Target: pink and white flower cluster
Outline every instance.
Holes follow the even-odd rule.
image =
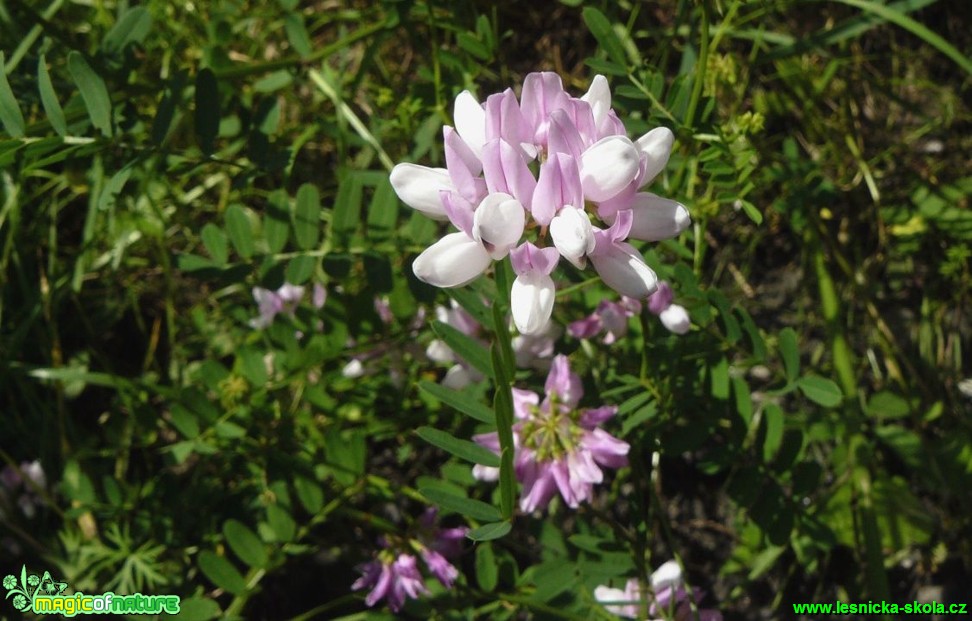
[[[558,326],[551,321],[535,334],[515,336],[511,343],[515,358],[515,363],[518,368],[529,368],[548,369],[554,350],[555,341],[561,334]],[[454,352],[443,340],[435,339],[426,347],[426,356],[434,362],[451,365],[441,383],[445,386],[459,391],[469,384],[483,379],[482,374]],[[438,305],[434,311],[437,320],[451,326],[464,334],[482,342],[483,329],[473,316],[452,299],[449,307]]]
[[[43,497],[38,493],[47,489],[46,475],[38,459],[31,462],[22,462],[18,469],[10,465],[4,467],[0,472],[0,519],[4,518],[5,511],[4,507],[14,500],[27,519],[33,518],[37,512],[37,508],[45,504]]]
[[[526,75],[519,100],[511,89],[488,97],[483,105],[466,90],[455,99],[454,126],[444,127],[446,168],[431,168],[409,163],[397,164],[390,175],[391,184],[403,202],[435,219],[450,221],[459,231],[446,235],[418,256],[412,268],[418,278],[437,287],[454,287],[469,283],[487,270],[492,261],[510,256],[517,276],[510,295],[514,324],[523,335],[542,331],[552,313],[555,289],[551,274],[561,258],[583,270],[589,261],[607,285],[634,299],[646,299],[656,288],[656,276],[627,239],[654,241],[675,237],[691,223],[687,209],[679,203],[642,191],[667,165],[674,138],[670,129],[657,127],[634,142],[625,136],[625,128],[611,108],[611,94],[605,77],[596,75],[587,93],[579,98],[567,94],[558,74],[543,72]]]
[[[592,498],[594,485],[603,482],[603,468],[618,468],[627,465],[628,444],[604,431],[599,425],[613,417],[617,411],[616,405],[581,410],[577,407],[584,393],[580,378],[570,370],[568,358],[558,354],[554,359],[545,384],[546,397],[541,404],[539,394],[513,387],[513,402],[516,421],[513,426],[515,450],[514,459],[515,473],[523,485],[523,494],[520,500],[520,510],[527,512],[546,507],[558,490],[568,507],[575,508]],[[473,436],[475,441],[498,454],[500,450],[498,435],[494,432]],[[473,468],[474,477],[483,480],[497,480],[499,469],[478,465]]]
[[[352,590],[371,589],[365,600],[366,605],[373,607],[384,598],[392,612],[400,611],[407,598],[416,599],[428,592],[414,552],[418,553],[429,572],[447,588],[451,589],[459,574],[458,569],[448,560],[457,558],[462,550],[462,543],[468,530],[464,527],[440,528],[435,524],[436,510],[430,507],[419,520],[420,529],[417,539],[409,539],[395,550],[388,546],[378,554],[378,558],[362,565],[358,569],[363,575],[351,585]]]
[[[646,619],[650,621],[666,619],[672,619],[676,621],[722,621],[722,614],[716,609],[699,609],[697,618],[692,609],[692,603],[697,603],[701,598],[701,593],[697,591],[691,593],[685,588],[680,567],[676,561],[668,561],[656,570],[650,578],[649,602]],[[638,580],[629,578],[624,589],[611,588],[606,586],[598,586],[594,593],[596,600],[603,604],[608,611],[621,617],[636,619],[641,619],[643,596]]]
[[[583,319],[571,323],[568,327],[568,333],[575,338],[582,339],[589,339],[603,332],[604,336],[602,340],[605,345],[610,345],[627,335],[629,318],[636,316],[641,312],[641,303],[637,300],[622,296],[620,303],[608,300],[601,301],[593,314]]]
[[[275,291],[255,286],[251,291],[254,299],[258,306],[259,316],[250,320],[249,325],[256,329],[264,329],[271,325],[277,315],[282,313],[288,316],[293,317],[297,307],[305,293],[305,287],[285,283]],[[321,284],[315,282],[312,292],[312,304],[317,309],[322,308],[326,301],[327,291]]]
[[[673,292],[670,286],[665,282],[660,282],[657,291],[650,296],[648,303],[648,310],[658,316],[665,328],[674,333],[679,335],[687,333],[692,325],[685,307],[673,303]]]

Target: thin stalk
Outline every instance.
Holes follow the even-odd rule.
[[[702,93],[708,60],[709,48],[709,9],[707,0],[701,0],[700,7],[702,12],[700,33],[701,35],[701,42],[700,53],[696,63],[696,73],[693,84],[693,88],[685,116],[685,126],[690,127],[694,127],[695,121],[695,115]]]

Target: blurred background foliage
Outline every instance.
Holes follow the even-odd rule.
[[[679,339],[644,321],[613,347],[563,340],[594,395],[621,406],[622,435],[636,448],[631,461],[591,507],[518,520],[511,536],[469,547],[458,589],[407,606],[419,618],[588,618],[600,614],[589,589],[677,555],[730,619],[776,618],[795,601],[900,599],[936,592],[938,601],[967,600],[972,560],[972,402],[968,389],[972,171],[969,97],[972,4],[958,0],[707,0],[512,2],[441,1],[105,2],[0,0],[0,382],[2,466],[39,459],[48,475],[39,512],[28,518],[6,495],[0,508],[3,572],[23,563],[56,572],[77,591],[180,593],[187,618],[380,618],[348,589],[382,533],[396,533],[420,514],[432,490],[492,502],[489,489],[472,481],[467,464],[424,443],[413,431],[426,424],[465,438],[483,425],[457,414],[435,383],[444,372],[421,353],[433,335],[419,314],[448,297],[414,280],[409,262],[437,236],[437,225],[399,205],[386,176],[394,161],[443,165],[439,138],[456,94],[468,88],[484,99],[538,70],[556,71],[577,95],[597,72],[609,76],[616,109],[634,137],[659,124],[675,130],[677,146],[658,191],[689,206],[695,225],[679,239],[644,248],[647,260],[674,288],[699,328]],[[252,286],[275,289],[285,282],[329,290],[323,310],[306,302],[262,331],[252,330]],[[608,292],[577,279],[575,293],[554,317],[565,324],[588,313]],[[459,399],[486,402],[486,386],[473,386]],[[350,378],[345,366],[356,356],[365,375]],[[392,317],[382,317],[374,300],[388,300]],[[518,386],[540,380],[523,370]]]

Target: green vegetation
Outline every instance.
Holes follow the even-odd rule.
[[[948,0],[693,0],[484,3],[467,0],[128,2],[0,2],[0,469],[40,460],[47,482],[0,489],[0,575],[48,570],[76,591],[181,595],[184,618],[392,618],[350,587],[386,540],[413,531],[427,505],[437,505],[444,524],[473,527],[451,591],[428,579],[430,594],[408,602],[401,614],[415,619],[612,618],[593,596],[595,586],[641,578],[672,557],[726,619],[775,618],[797,601],[912,600],[940,586],[939,602],[969,601],[972,554],[972,401],[968,387],[972,249],[971,9]],[[585,406],[619,405],[607,428],[631,445],[630,466],[606,474],[592,501],[573,511],[558,498],[541,515],[519,513],[508,467],[499,485],[474,480],[470,464],[513,463],[468,441],[477,433],[509,430],[513,407],[495,385],[542,390],[546,371],[513,368],[505,311],[513,273],[508,262],[463,289],[438,290],[414,278],[410,263],[446,229],[400,202],[387,176],[397,161],[445,167],[441,126],[452,123],[453,101],[466,88],[483,100],[541,70],[558,72],[570,94],[581,95],[597,73],[608,77],[616,110],[632,138],[663,125],[677,136],[671,160],[651,190],[688,206],[694,224],[674,240],[636,246],[692,318],[692,332],[676,337],[644,311],[614,345],[562,336],[556,345],[584,380]],[[563,327],[617,296],[589,271],[560,273],[554,320]],[[485,377],[459,391],[439,384],[448,367],[424,353],[439,338]],[[260,329],[254,287],[276,290],[285,283],[304,286],[304,296]],[[434,314],[453,300],[479,321],[483,331],[471,339]],[[311,300],[315,284],[326,290],[326,301]]]

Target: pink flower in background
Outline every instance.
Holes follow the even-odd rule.
[[[46,475],[38,459],[30,462],[21,462],[19,470],[9,465],[0,470],[0,518],[3,514],[3,506],[14,499],[26,518],[33,518],[37,511],[38,507],[44,505],[45,501],[38,491],[46,490],[47,484]]]
[[[648,310],[658,316],[663,325],[670,331],[680,335],[688,332],[691,326],[691,321],[685,308],[673,303],[673,291],[667,282],[661,282],[656,292],[648,298]]]
[[[418,551],[428,571],[449,590],[459,575],[458,569],[448,560],[457,558],[462,550],[462,543],[468,531],[467,527],[441,528],[436,523],[436,508],[428,508],[419,519],[417,539],[400,540],[400,547],[409,551],[394,551],[385,543],[386,549],[381,551],[376,559],[359,566],[362,576],[352,584],[352,590],[371,589],[364,602],[370,607],[374,606],[384,598],[392,612],[399,612],[408,598],[415,599],[428,592],[416,558],[410,551]]]
[[[627,238],[656,241],[676,236],[690,224],[688,211],[679,203],[641,191],[666,167],[675,137],[668,128],[656,128],[634,142],[624,135],[624,127],[611,108],[611,94],[605,77],[596,75],[587,93],[579,98],[567,94],[558,75],[544,72],[526,75],[519,100],[511,89],[487,97],[483,105],[466,90],[455,99],[454,126],[443,128],[446,168],[430,168],[408,163],[397,164],[390,175],[391,184],[403,202],[433,218],[448,221],[459,231],[445,235],[417,257],[412,266],[417,278],[440,288],[466,285],[486,271],[493,261],[511,255],[517,275],[511,302],[515,326],[522,335],[533,335],[544,329],[552,311],[555,285],[551,275],[561,257],[580,270],[590,262],[606,284],[629,298],[644,299],[655,290],[657,279],[638,251],[626,242]]]
[[[668,561],[656,570],[650,578],[648,620],[674,619],[676,621],[693,621],[696,617],[691,606],[703,598],[701,592],[697,591],[691,594],[685,587],[679,565],[674,561]],[[621,617],[637,619],[641,618],[643,597],[638,579],[629,579],[623,590],[602,585],[596,588],[594,594],[597,601],[603,604],[608,611]],[[698,617],[699,621],[722,621],[722,614],[717,609],[698,609]]]
[[[259,317],[250,320],[249,325],[256,329],[263,329],[269,326],[278,314],[283,313],[292,317],[305,292],[305,287],[285,283],[275,291],[256,286],[252,290],[253,299],[258,303]],[[313,306],[318,309],[323,308],[326,301],[327,291],[320,283],[314,283],[311,300]]]
[[[617,468],[627,465],[628,444],[600,429],[599,425],[615,415],[617,407],[609,406],[580,410],[576,408],[583,394],[580,378],[570,370],[567,356],[559,355],[554,358],[545,386],[546,396],[541,404],[539,395],[527,390],[513,389],[514,414],[517,420],[513,425],[515,445],[514,465],[517,477],[523,483],[523,493],[520,499],[520,509],[527,513],[546,506],[558,491],[568,506],[574,508],[591,499],[594,485],[603,482],[602,468]],[[499,454],[499,437],[495,432],[475,436],[474,441]],[[475,477],[482,480],[494,480],[499,476],[496,468],[477,466],[472,470]]]
[[[352,584],[352,590],[371,589],[364,602],[371,608],[381,600],[385,599],[392,612],[398,612],[403,606],[407,596],[414,599],[428,592],[417,566],[417,562],[414,556],[403,553],[395,557],[387,557],[369,562],[359,568],[363,575]]]
[[[283,313],[292,317],[298,305],[304,294],[304,287],[286,283],[275,291],[255,286],[252,290],[253,299],[257,302],[259,310],[259,317],[250,320],[250,326],[256,329],[262,329],[268,327],[273,321],[277,314]]]
[[[575,338],[582,339],[589,339],[603,332],[603,343],[609,345],[624,337],[627,333],[629,318],[636,316],[641,310],[641,303],[634,299],[622,296],[620,303],[607,300],[600,302],[594,313],[586,318],[573,322],[568,327],[568,333]]]
[[[549,361],[553,354],[554,342],[559,335],[559,328],[549,321],[534,334],[514,337],[512,344],[517,367],[522,368],[534,367],[545,368],[549,366]],[[461,389],[473,382],[481,381],[483,377],[481,373],[452,351],[444,341],[435,338],[426,348],[426,356],[434,362],[451,365],[441,383],[445,386],[457,390]],[[470,337],[480,340],[483,330],[479,323],[453,299],[449,307],[438,305],[434,311],[436,319],[453,327]]]

